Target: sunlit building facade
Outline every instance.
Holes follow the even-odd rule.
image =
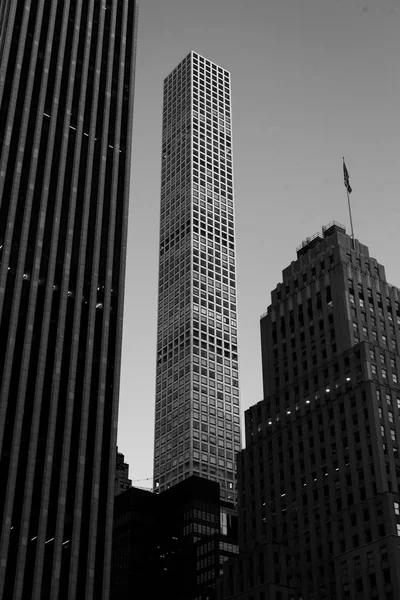
[[[193,474],[219,481],[222,499],[235,502],[236,497],[235,468],[234,455],[241,448],[239,404],[236,279],[231,117],[231,94],[230,75],[227,71],[192,51],[164,81],[159,281],[155,431],[154,490],[162,491]]]

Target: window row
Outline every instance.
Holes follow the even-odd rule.
[[[229,72],[201,56],[197,54],[193,53],[193,67],[194,69],[198,68],[200,72],[205,73],[205,72],[212,73],[217,73],[221,76],[222,74],[225,78],[229,78]]]

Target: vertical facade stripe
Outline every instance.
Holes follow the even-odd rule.
[[[75,63],[78,58],[78,41],[84,25],[81,21],[82,3],[77,3],[76,24],[71,52],[72,61],[66,53],[63,58],[63,64],[59,93],[66,93],[66,114],[60,114],[57,104],[53,103],[52,118],[56,118],[62,138],[60,166],[56,195],[55,208],[51,239],[43,325],[41,338],[40,363],[36,388],[36,393],[40,396],[45,394],[46,383],[54,395],[52,405],[49,409],[48,424],[42,425],[46,435],[46,444],[44,455],[42,492],[40,502],[44,509],[40,513],[40,517],[38,521],[38,549],[36,556],[34,575],[33,598],[40,598],[42,587],[44,557],[46,541],[52,538],[47,536],[48,496],[49,490],[51,461],[54,432],[54,420],[57,401],[57,393],[54,389],[54,375],[56,375],[58,352],[57,348],[50,348],[50,340],[62,336],[63,309],[61,300],[59,309],[54,309],[56,303],[54,286],[61,288],[61,299],[66,290],[64,281],[60,282],[55,276],[58,245],[63,234],[60,230],[61,215],[63,210],[68,210],[68,205],[64,205],[63,190],[66,176],[74,178],[73,174],[66,173],[70,122],[70,114],[72,107],[73,88],[76,71]],[[80,152],[80,143],[75,146],[75,162],[79,160]],[[70,440],[65,439],[66,452],[71,452]],[[67,77],[67,89],[63,91],[62,80]],[[66,255],[63,271],[68,269],[68,256]],[[45,369],[50,361],[55,365],[55,369]],[[51,338],[51,328],[55,329],[55,337]],[[52,318],[57,318],[57,323],[51,324]],[[39,429],[42,424],[40,416]],[[73,197],[69,200],[73,205]],[[54,200],[49,197],[49,203]]]
[[[111,293],[112,283],[110,267],[112,263],[115,238],[115,212],[116,206],[114,202],[110,207],[110,212],[107,219],[103,214],[103,227],[104,233],[107,237],[106,252],[101,247],[101,239],[99,234],[97,241],[97,260],[99,260],[99,270],[100,282],[103,277],[106,282],[105,287],[107,291],[104,298],[104,310],[99,313],[104,321],[109,313],[107,308],[111,306]],[[119,167],[122,102],[114,108],[116,113],[114,124],[108,121],[107,140],[104,136],[104,141],[107,145],[106,151],[110,161],[113,156],[112,166],[111,198],[118,198],[118,175]],[[103,361],[100,365],[98,376],[101,400],[97,417],[95,454],[98,459],[96,463],[97,468],[92,478],[97,481],[102,477],[100,470],[102,455],[102,447],[104,428],[104,414],[105,402],[104,393],[106,385],[106,365]],[[127,19],[128,7],[126,3],[120,2],[117,6],[123,13],[115,18],[121,21],[121,34],[112,40],[120,43],[120,59],[116,64],[118,71],[118,82],[117,97],[123,97],[124,79],[125,49],[127,33]],[[96,557],[96,548],[98,541],[97,535],[98,531],[95,521],[97,515],[94,511],[91,526],[91,531],[89,537],[89,562],[94,565]],[[109,330],[108,323],[104,323],[102,331],[101,340],[102,349],[107,349],[109,342]],[[96,484],[93,488],[95,510],[98,510],[100,499]],[[85,593],[90,596],[93,592],[94,579],[90,578]],[[100,187],[104,190],[103,183],[107,173],[103,170]],[[113,72],[109,71],[109,77],[113,78]],[[102,163],[103,169],[107,168],[106,163]],[[112,139],[112,126],[114,130],[114,139]],[[112,82],[109,78],[109,87]],[[101,227],[97,230],[100,233]]]
[[[123,94],[127,96],[123,110],[121,126],[121,143],[122,141],[122,132],[126,132],[125,123],[133,124],[134,106],[134,87],[136,67],[136,61],[131,59],[131,55],[136,56],[139,9],[138,0],[128,3],[128,10],[126,32],[126,44],[124,60],[125,69]],[[126,259],[127,247],[129,202],[123,202],[122,207],[120,239],[117,239],[117,228],[114,229],[114,254],[113,259],[110,258],[106,273],[113,273],[118,274],[118,280],[124,283],[126,272]],[[118,394],[119,392],[121,364],[123,315],[124,311],[124,294],[120,293],[117,297],[117,311],[115,343],[115,369],[107,376],[106,387],[111,379]],[[119,181],[124,196],[129,198],[130,186],[130,169],[132,153],[132,147],[127,138],[124,141],[124,151],[126,155],[124,176]],[[114,495],[113,485],[108,486],[106,529],[105,534],[106,539],[111,539],[113,530],[113,517]],[[117,443],[118,409],[118,403],[114,402],[109,413],[111,424],[111,447],[115,447]],[[110,480],[114,482],[115,474],[115,460],[111,454],[108,459],[110,476]],[[110,570],[105,570],[103,584],[104,588],[108,590],[110,586]],[[105,564],[111,564],[111,544],[107,544],[105,551]],[[113,268],[116,253],[115,246],[120,243],[120,256]],[[114,274],[111,278],[111,284],[113,285]],[[121,145],[119,153],[123,151]]]
[[[5,62],[6,54],[8,51],[11,39],[11,35],[7,35],[7,31],[11,31],[7,28],[11,22],[12,24],[15,14],[16,4],[10,0],[4,0],[0,6],[0,84],[4,80],[5,66],[7,63]],[[1,96],[0,101],[1,103]]]
[[[22,360],[23,370],[21,374],[18,395],[18,399],[22,404],[27,391],[27,379],[29,359],[32,348],[34,310],[37,296],[37,285],[33,284],[29,292],[27,323],[23,344],[24,350]],[[34,450],[37,438],[37,431],[31,430],[31,439],[27,462],[29,466],[26,471],[26,476],[24,500],[21,512],[21,540],[28,540],[29,530],[29,514],[31,507],[33,487],[33,471],[32,458],[35,454]],[[43,68],[43,74],[38,105],[38,114],[43,115],[50,59],[50,51],[53,39],[56,14],[56,4],[49,7],[49,3],[43,5],[43,10],[49,10],[50,14],[48,35],[45,43],[46,51]],[[16,583],[15,598],[21,598],[23,587],[23,576],[26,559],[27,543],[20,545],[17,559],[18,571],[18,578]],[[40,139],[42,132],[43,118],[39,118],[36,123],[33,156],[30,177],[31,182],[35,179],[38,164]],[[31,205],[33,201],[33,186],[29,186],[27,201]],[[27,226],[33,227],[31,220],[27,215],[24,220]],[[23,246],[28,247],[28,232]],[[20,256],[19,260],[21,269],[24,264]],[[32,282],[36,281],[32,277]]]
[[[0,336],[7,341],[0,350],[0,479],[6,483],[0,491],[1,540],[0,545],[0,595],[16,600],[28,598],[108,598],[117,407],[118,402],[127,223],[137,15],[137,3],[126,0],[38,0],[17,0],[13,3],[1,3],[0,17]]]
[[[104,393],[101,384],[100,376],[93,363],[91,374],[91,383],[88,387],[88,397],[91,392],[90,388],[94,385],[100,387],[98,392],[100,400],[95,417],[96,421],[94,440],[95,469],[89,475],[92,479],[91,492],[92,496],[89,529],[89,543],[87,548],[89,572],[89,576],[86,580],[85,597],[89,597],[93,594],[94,580],[95,549],[97,541],[97,528],[99,493],[99,484],[103,427]],[[100,168],[99,185],[100,191],[98,195],[99,201],[97,205],[95,235],[92,262],[95,266],[92,273],[92,288],[96,289],[102,285],[100,258],[100,252],[104,203],[104,194],[107,164],[109,159],[108,130],[110,126],[110,111],[111,95],[107,94],[103,118],[104,128],[101,142],[102,148],[102,159]],[[107,299],[105,294],[103,301],[103,308],[95,309],[99,303],[97,295],[92,296],[93,309],[91,313],[91,322],[87,340],[93,339],[104,348],[104,340],[95,335],[96,328],[101,328],[106,333],[105,329],[100,324],[106,313]],[[115,31],[118,3],[114,3],[113,8],[111,26],[111,30]],[[111,88],[112,71],[111,66],[112,62],[110,59],[107,77],[107,88]],[[109,57],[113,57],[115,44],[119,41],[113,36],[110,43]],[[109,246],[108,238],[104,243]],[[103,363],[99,363],[99,371]],[[104,287],[110,289],[106,284]]]
[[[58,327],[54,366],[52,370],[52,395],[54,399],[58,398],[59,392],[58,387],[63,349],[64,331],[68,297],[68,283],[69,277],[72,237],[74,222],[74,213],[76,197],[72,189],[69,207],[66,215],[67,227],[65,244],[63,278],[61,284],[61,299],[58,316]],[[57,414],[57,402],[53,400],[48,429],[46,455],[46,469],[44,475],[44,486],[45,495],[42,501],[47,507],[49,502],[50,484],[52,473],[52,467],[50,459],[53,455],[55,428],[55,421]],[[85,53],[83,58],[82,75],[82,83],[79,112],[81,117],[82,110],[80,106],[85,104],[86,82],[88,77],[89,55],[92,36],[92,28],[88,28],[85,39]],[[71,177],[72,181],[76,181],[79,164],[82,159],[82,144],[75,156],[72,173],[68,174],[65,162],[60,174],[61,176],[60,185],[58,193],[62,196],[66,178]],[[76,78],[70,74],[69,81],[69,101],[67,105],[67,113],[74,110],[72,96]],[[44,544],[37,558],[37,569],[36,588],[39,600],[39,588],[41,576],[38,570],[43,562]],[[73,49],[79,61],[78,47],[79,39],[86,24],[82,20],[79,35],[75,37]],[[47,513],[43,513],[39,529],[47,538]],[[88,23],[93,20],[94,1],[89,2],[88,15]],[[69,120],[64,119],[64,139],[68,139]],[[78,122],[77,133],[83,135],[84,124],[82,119]],[[53,249],[54,262],[59,250],[54,243]],[[66,444],[67,452],[71,452],[71,440],[67,439]],[[58,246],[61,240],[59,238]]]
[[[19,134],[15,171],[12,184],[10,209],[6,238],[3,242],[4,254],[10,256],[16,220],[16,214],[18,203],[18,196],[22,163],[22,157],[26,140],[27,117],[29,113],[32,96],[32,88],[37,49],[36,45],[31,55],[28,59],[30,67],[28,80],[26,89],[23,116],[21,125],[22,129]],[[24,255],[26,248],[26,243],[23,238],[18,245],[19,254],[16,268],[17,272],[17,284],[12,292],[10,284],[6,289],[6,293],[13,296],[13,310],[9,325],[8,341],[6,350],[4,375],[1,390],[2,406],[7,406],[10,395],[9,387],[16,335],[17,320],[21,295]],[[6,528],[5,535],[5,542],[9,537],[12,524],[11,517],[13,506],[15,502],[15,483],[21,443],[23,403],[19,397],[16,402],[15,415],[15,426],[10,455],[10,475],[7,482],[7,487],[3,522]],[[26,196],[23,225],[25,232],[29,222],[30,202]],[[27,27],[28,19],[34,20],[35,16],[29,12],[30,5],[26,5],[24,26]],[[13,265],[4,260],[3,277],[6,277]],[[20,76],[21,70],[18,60],[22,60],[24,48],[20,43],[20,53],[17,62],[17,69]],[[37,7],[39,20],[43,9],[43,1]],[[3,562],[7,553],[1,553],[0,575],[2,570]],[[17,96],[18,82],[14,79],[15,98]],[[21,542],[25,545],[26,541],[22,536]],[[6,143],[11,138],[7,133]],[[16,125],[9,122],[9,128]],[[5,420],[1,419],[1,424],[5,424]]]

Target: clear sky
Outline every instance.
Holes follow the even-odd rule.
[[[353,192],[351,196],[355,236],[369,246],[371,255],[385,266],[388,282],[400,286],[399,254],[400,246],[400,0],[140,0],[127,271],[118,444],[130,466],[130,476],[140,486],[151,486],[151,481],[138,481],[152,476],[155,378],[162,92],[163,79],[192,48],[232,73],[233,149],[235,184],[240,378],[242,411],[262,399],[259,330],[259,318],[270,303],[270,292],[281,279],[281,271],[296,258],[296,246],[334,219],[350,227],[342,172],[342,155],[346,157]]]

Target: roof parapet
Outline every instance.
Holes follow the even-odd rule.
[[[345,226],[336,221],[332,221],[327,225],[322,227],[322,234],[318,232],[307,238],[296,248],[297,255],[298,259],[301,255],[305,254],[310,250],[335,232],[346,233],[346,229]]]

